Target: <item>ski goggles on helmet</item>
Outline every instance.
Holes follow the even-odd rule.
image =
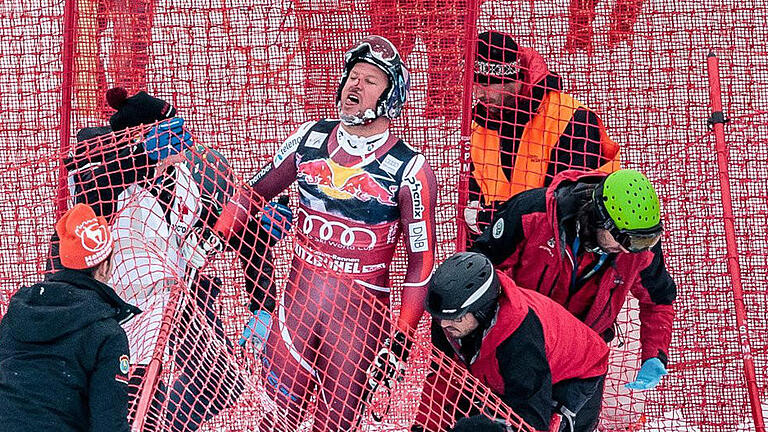
[[[393,45],[387,40],[379,36],[368,36],[363,39],[355,48],[346,53],[345,60],[348,62],[356,58],[362,59],[367,58],[380,62],[382,66],[391,67],[392,63],[399,55]]]
[[[661,233],[658,231],[652,233],[644,234],[633,232],[623,232],[617,229],[612,230],[608,230],[617,242],[626,250],[633,253],[641,252],[649,249],[656,245],[660,239]]]

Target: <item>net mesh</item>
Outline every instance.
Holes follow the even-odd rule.
[[[768,72],[766,9],[760,2],[628,1],[584,2],[482,2],[474,15],[464,1],[391,1],[372,3],[315,0],[260,3],[233,1],[74,1],[73,58],[67,58],[60,42],[67,29],[66,3],[26,0],[0,5],[0,86],[0,144],[3,166],[0,170],[0,261],[0,316],[19,285],[34,283],[44,274],[58,198],[70,192],[59,184],[63,153],[59,151],[62,117],[71,124],[65,151],[74,147],[74,133],[82,127],[104,125],[112,111],[102,98],[107,88],[122,84],[132,93],[144,89],[174,104],[198,143],[221,152],[232,165],[234,185],[255,172],[276,152],[283,139],[305,120],[335,115],[334,99],[344,51],[370,31],[387,36],[398,46],[411,71],[413,88],[402,117],[394,123],[395,132],[423,152],[435,171],[440,187],[437,215],[438,263],[455,250],[466,202],[459,202],[461,103],[468,91],[462,84],[464,48],[478,39],[466,29],[508,31],[521,46],[534,48],[562,79],[563,89],[598,114],[611,138],[620,145],[622,166],[639,169],[653,181],[663,202],[665,259],[679,290],[670,359],[670,373],[656,390],[642,393],[624,390],[639,366],[639,329],[636,303],[630,300],[618,318],[621,334],[614,340],[600,426],[604,430],[746,430],[752,427],[725,254],[722,208],[713,139],[705,120],[709,117],[705,56],[711,48],[720,56],[725,113],[732,118],[725,130],[748,323],[760,395],[765,399],[766,333],[767,204],[768,112],[763,103]],[[145,234],[131,237],[127,250],[150,255],[125,282],[141,288],[132,294],[146,312],[134,323],[131,422],[140,408],[148,411],[141,419],[148,430],[243,430],[281,428],[325,430],[356,421],[340,407],[332,417],[317,409],[324,395],[306,378],[304,401],[288,409],[275,394],[285,394],[269,375],[270,365],[290,363],[290,357],[269,359],[237,343],[251,314],[248,309],[259,274],[274,283],[273,299],[285,293],[294,245],[303,241],[292,233],[271,248],[272,258],[256,251],[275,271],[244,269],[244,251],[229,247],[198,274],[168,260],[169,250],[182,250],[180,238],[158,236],[155,244]],[[367,417],[365,427],[406,431],[416,414],[419,396],[433,359],[469,401],[480,401],[487,410],[517,425],[517,417],[459,367],[429,350],[423,326],[414,342],[405,379],[394,387],[393,395],[374,396],[372,411],[389,409],[380,424]],[[130,233],[153,212],[145,190],[155,188],[177,197],[175,187],[156,182],[162,175],[153,171],[125,199],[122,215]],[[344,319],[372,310],[383,315],[374,332],[388,333],[389,310],[400,307],[396,289],[389,307],[380,299],[348,297],[341,303],[358,305],[342,311]],[[351,367],[334,375],[365,387],[364,368]],[[127,143],[148,131],[144,128],[104,141],[107,147]],[[321,278],[351,297],[350,283],[331,273]],[[406,269],[401,250],[392,266],[395,287]],[[72,78],[72,100],[62,99],[62,84]],[[340,405],[357,410],[361,402],[358,394]],[[342,338],[345,343],[363,342],[364,333]],[[446,403],[446,417],[464,406]],[[378,347],[358,351],[369,360]],[[327,358],[327,352],[313,352],[313,358]],[[307,371],[285,374],[297,380]],[[312,304],[316,299],[292,299]]]

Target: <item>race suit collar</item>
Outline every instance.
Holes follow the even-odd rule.
[[[340,146],[346,153],[363,158],[373,153],[384,145],[388,141],[390,134],[389,128],[380,134],[367,137],[362,137],[352,134],[346,130],[343,124],[340,124],[335,135]]]

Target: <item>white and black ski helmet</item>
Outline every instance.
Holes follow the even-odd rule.
[[[195,146],[184,153],[194,181],[201,188],[201,201],[203,205],[201,216],[203,222],[212,226],[220,215],[224,207],[232,198],[234,191],[234,176],[230,165],[226,158],[218,151],[200,146]]]
[[[159,196],[160,200],[170,205],[170,224],[175,225],[183,225],[189,227],[202,225],[212,227],[220,215],[224,207],[232,197],[235,189],[234,176],[231,168],[226,158],[217,151],[200,145],[195,145],[181,154],[183,163],[174,165],[173,169],[164,173],[162,177],[162,187]]]
[[[461,252],[453,255],[443,262],[436,270],[429,283],[425,307],[434,318],[454,320],[460,318],[470,311],[481,322],[487,321],[495,310],[500,290],[500,283],[492,264],[484,255],[473,252]]]
[[[337,106],[340,102],[342,90],[354,65],[362,61],[376,66],[384,72],[389,79],[389,87],[384,91],[377,104],[376,117],[383,116],[392,120],[399,117],[402,108],[406,101],[410,87],[410,76],[395,46],[387,39],[381,36],[371,35],[365,37],[354,47],[345,53],[344,60],[344,69],[341,76],[336,98]]]

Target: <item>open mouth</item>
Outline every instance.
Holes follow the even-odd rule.
[[[349,101],[355,104],[359,103],[360,101],[360,99],[358,95],[354,94],[350,94],[347,98],[348,100]]]

